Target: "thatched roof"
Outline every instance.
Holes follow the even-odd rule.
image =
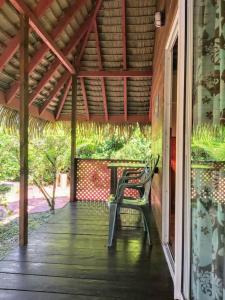
[[[75,66],[78,76],[77,107],[77,120],[104,121],[121,122],[121,120],[132,122],[139,121],[145,123],[149,120],[151,84],[151,76],[141,77],[137,75],[130,77],[107,77],[85,76],[85,71],[95,71],[99,70],[110,71],[135,71],[139,72],[145,71],[150,73],[152,65],[154,45],[154,24],[155,0],[103,0],[95,19],[96,2],[91,0],[76,1],[68,0],[25,0],[26,5],[33,11],[38,18],[41,25],[54,40],[57,45],[71,62],[75,62]],[[29,91],[32,104],[30,108],[31,115],[47,120],[69,120],[71,112],[71,79],[69,73],[52,51],[48,49],[39,36],[30,28],[29,39],[29,56],[30,62]],[[18,51],[19,13],[14,7],[10,0],[0,1],[0,104],[13,109],[18,109],[19,99],[19,55]],[[12,45],[17,47],[12,52]],[[123,3],[127,4],[123,11]],[[84,74],[80,79],[80,73]]]

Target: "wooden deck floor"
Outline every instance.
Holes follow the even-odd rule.
[[[101,203],[86,204],[82,203],[71,204],[59,211],[51,218],[49,223],[42,226],[37,233],[31,235],[28,247],[23,249],[15,248],[0,264],[0,299],[9,300],[15,299],[20,300],[44,300],[48,299],[61,300],[98,300],[116,299],[139,300],[165,300],[173,299],[172,283],[156,231],[153,223],[152,228],[153,246],[150,251],[143,238],[143,232],[139,230],[129,230],[125,229],[119,234],[115,249],[107,250],[108,211],[107,206]]]

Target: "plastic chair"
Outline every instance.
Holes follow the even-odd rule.
[[[144,178],[142,182],[135,183],[122,183],[118,186],[116,195],[110,197],[109,202],[109,228],[108,247],[112,246],[115,233],[116,229],[117,218],[121,207],[129,208],[134,209],[141,211],[143,219],[144,229],[147,234],[148,238],[149,245],[151,245],[150,228],[150,224],[149,201],[149,196],[151,188],[152,180],[154,175],[158,170],[157,166],[159,159],[158,155],[157,158],[152,161],[152,166],[145,168]],[[140,190],[141,188],[145,190],[142,197],[140,194],[140,198],[135,198],[137,199],[126,197],[125,198],[124,193],[127,188],[130,189],[136,189]]]

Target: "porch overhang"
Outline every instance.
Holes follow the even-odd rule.
[[[0,3],[0,11],[5,18],[1,18],[0,25],[3,34],[0,35],[0,42],[2,46],[0,62],[0,104],[6,107],[19,110],[19,65],[20,57],[18,49],[20,44],[19,15],[24,13],[29,19],[29,64],[28,68],[29,80],[29,112],[31,116],[50,121],[70,121],[72,102],[71,95],[72,73],[77,77],[77,92],[76,97],[77,121],[83,121],[121,123],[151,123],[151,85],[153,73],[152,66],[154,43],[154,25],[155,1],[148,1],[139,5],[136,1],[110,1],[98,0],[70,1],[62,7],[56,0],[40,0],[37,5],[33,0],[28,3],[18,0],[2,1]]]

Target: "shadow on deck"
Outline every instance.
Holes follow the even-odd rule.
[[[58,211],[50,220],[48,224],[43,225],[40,229],[30,236],[29,243],[26,249],[15,248],[0,264],[0,299],[9,300],[47,299],[62,300],[72,299],[81,300],[97,299],[162,300],[173,299],[173,286],[154,224],[152,224],[152,239],[154,244],[151,251],[144,240],[143,233],[140,229],[136,230],[125,228],[119,235],[114,249],[108,250],[107,246],[108,228],[108,209],[106,204],[101,202],[85,203],[78,202]]]

